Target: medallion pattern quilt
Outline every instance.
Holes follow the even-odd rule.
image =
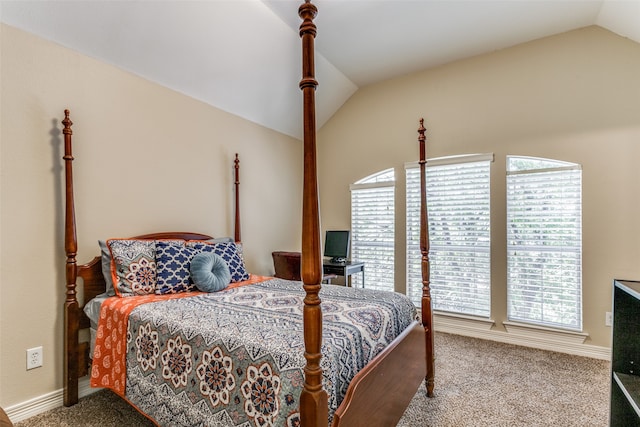
[[[162,426],[299,426],[299,395],[303,385],[304,351],[302,320],[304,292],[299,282],[273,279],[261,283],[227,289],[219,292],[146,303],[131,309],[126,327],[126,399]],[[330,419],[341,402],[353,376],[404,330],[417,316],[415,307],[405,296],[395,293],[348,288],[330,285],[322,287],[323,333],[322,357],[323,384],[328,393]]]

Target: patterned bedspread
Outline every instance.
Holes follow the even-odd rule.
[[[219,292],[145,303],[130,310],[127,326],[120,326],[126,333],[126,386],[119,384],[126,391],[125,398],[162,426],[299,426],[299,395],[303,385],[304,351],[302,319],[304,292],[299,282],[274,279],[261,283],[229,289]],[[395,293],[348,288],[330,285],[322,287],[323,333],[322,357],[323,384],[329,395],[329,409],[330,419],[341,402],[353,376],[409,325],[416,317],[416,309],[405,296]]]

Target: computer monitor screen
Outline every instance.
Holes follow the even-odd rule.
[[[349,254],[350,238],[350,230],[327,230],[325,236],[324,257],[331,257],[333,262],[344,262],[347,258]]]

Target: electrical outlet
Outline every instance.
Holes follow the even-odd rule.
[[[26,369],[28,370],[40,367],[43,365],[43,350],[42,346],[41,346],[25,350],[27,354],[26,359]]]
[[[605,315],[605,326],[612,326],[613,320],[612,316],[612,312],[606,312]]]

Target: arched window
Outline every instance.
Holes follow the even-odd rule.
[[[358,181],[350,186],[351,196],[351,256],[352,260],[365,262],[366,282],[366,288],[394,291],[394,266],[395,220],[394,216],[395,176],[393,169],[387,169]],[[362,286],[360,275],[353,275],[353,286]]]

